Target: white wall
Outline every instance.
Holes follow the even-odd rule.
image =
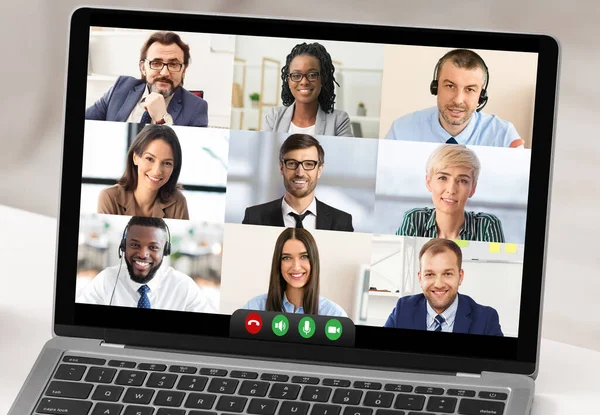
[[[224,243],[225,248],[223,254],[220,313],[231,313],[245,304],[253,297],[268,292],[271,264],[275,242],[284,228],[252,225],[225,224]],[[358,273],[361,265],[368,264],[370,260],[371,235],[367,234],[311,230],[318,247],[320,260],[320,295],[325,297],[338,304],[351,316],[356,303],[356,286]]]

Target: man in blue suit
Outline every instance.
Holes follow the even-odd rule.
[[[459,246],[453,240],[437,238],[429,241],[423,246],[419,254],[420,269],[418,273],[418,277],[423,293],[400,298],[386,322],[384,327],[462,333],[503,336],[499,322],[498,313],[494,308],[477,304],[471,297],[458,293],[458,287],[462,284],[464,273],[462,266],[462,253]]]
[[[141,79],[121,75],[115,83],[105,94],[86,110],[86,119],[95,120],[161,124],[206,127],[208,123],[208,105],[205,100],[183,88],[185,73],[190,62],[190,49],[175,32],[156,32],[150,36],[141,49],[139,64]]]

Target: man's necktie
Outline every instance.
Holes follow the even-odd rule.
[[[148,111],[144,111],[143,115],[142,115],[140,123],[146,124],[150,124],[152,121],[152,119]]]
[[[440,314],[439,314],[434,318],[437,323],[437,325],[434,331],[442,331],[442,323],[444,323],[446,321],[444,317]]]
[[[294,217],[296,221],[296,228],[304,228],[302,222],[305,217],[311,212],[307,210],[302,214],[301,215],[291,212],[288,214]]]
[[[458,144],[458,143],[455,139],[454,137],[450,137],[446,142],[448,144]]]
[[[140,294],[140,298],[138,302],[137,308],[151,308],[151,306],[150,301],[147,295],[149,288],[147,285],[143,285],[139,287],[138,291]]]

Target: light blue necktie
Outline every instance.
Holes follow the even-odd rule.
[[[147,295],[148,290],[149,292],[149,288],[147,285],[143,285],[139,287],[138,291],[140,294],[140,299],[139,299],[137,307],[140,308],[145,308],[149,309],[151,308],[151,304],[149,299]]]
[[[444,317],[440,314],[438,314],[434,319],[438,324],[434,331],[442,331],[442,323],[444,323],[446,321]]]

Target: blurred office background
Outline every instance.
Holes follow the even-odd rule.
[[[410,209],[428,207],[433,209],[432,193],[427,189],[425,180],[427,159],[438,148],[440,144],[383,140],[379,140],[374,233],[395,234],[402,223],[405,212]],[[476,146],[469,146],[479,159],[481,167],[475,193],[467,202],[464,210],[495,214],[501,221],[506,243],[524,243],[525,231],[527,196],[529,186],[530,150]]]
[[[600,285],[596,235],[600,233],[600,223],[592,217],[600,202],[600,186],[597,180],[600,143],[597,137],[600,126],[600,85],[595,80],[600,68],[597,40],[600,36],[600,10],[595,2],[574,2],[533,0],[528,2],[513,0],[479,2],[458,0],[451,7],[438,1],[400,2],[393,0],[376,0],[369,2],[354,0],[307,0],[301,5],[292,1],[256,0],[207,0],[200,2],[189,0],[93,0],[85,4],[123,8],[166,9],[189,12],[228,13],[290,18],[460,29],[545,33],[557,38],[561,46],[560,84],[555,145],[551,208],[548,239],[543,330],[543,337],[600,350],[600,320],[595,306]],[[69,0],[53,3],[41,0],[25,0],[17,3],[3,2],[0,8],[5,56],[18,65],[1,65],[0,73],[4,81],[0,103],[0,117],[3,127],[0,157],[0,203],[53,217],[57,215],[61,159],[67,40],[70,13],[81,2]],[[35,229],[22,230],[35,234]],[[427,95],[427,84],[422,88]]]
[[[203,128],[182,126],[172,126],[182,147],[182,163],[178,183],[183,186],[182,194],[186,197],[190,220],[202,222],[222,223],[225,206],[225,188],[227,180],[227,161],[229,146],[229,131],[224,129]],[[97,213],[97,202],[100,191],[113,185],[124,174],[128,150],[143,126],[136,123],[127,123],[85,120],[82,190],[81,201],[81,213]]]
[[[375,182],[378,140],[368,140],[356,138],[316,136],[324,151],[324,167],[315,189],[315,195],[318,200],[352,215],[352,222],[355,232],[371,232],[374,226],[373,209],[375,198]],[[288,133],[242,131],[230,130],[230,147],[227,183],[225,222],[242,223],[246,207],[266,203],[283,197],[285,193],[283,178],[280,171],[279,152],[281,145],[289,135]]]

